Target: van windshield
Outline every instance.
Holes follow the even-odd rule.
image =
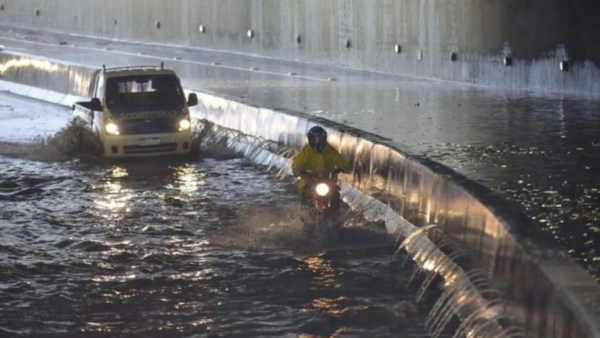
[[[168,75],[141,75],[109,78],[107,82],[106,93],[106,104],[109,109],[158,107],[171,106],[178,109],[182,108],[185,101],[185,97],[179,82],[175,76],[166,74]]]

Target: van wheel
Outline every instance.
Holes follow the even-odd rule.
[[[97,132],[96,134],[96,139],[94,152],[93,154],[97,156],[101,156],[104,155],[104,144],[101,140]]]
[[[200,139],[196,138],[193,138],[190,145],[190,154],[192,155],[196,155],[200,154]]]
[[[93,147],[91,155],[99,157],[103,155],[104,155],[104,147],[103,143],[98,140],[99,141],[95,142]]]

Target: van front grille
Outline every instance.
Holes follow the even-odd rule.
[[[148,121],[133,121],[120,124],[120,129],[121,135],[151,134],[154,133],[164,133],[177,132],[179,128],[175,120],[171,120],[157,121],[150,120]]]
[[[151,154],[162,153],[175,152],[177,149],[177,143],[173,142],[174,143],[166,143],[154,145],[146,145],[142,146],[138,145],[127,145],[123,146],[123,152],[126,154]]]

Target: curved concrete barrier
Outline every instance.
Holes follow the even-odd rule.
[[[581,268],[556,247],[554,240],[539,230],[519,211],[519,207],[499,199],[489,191],[441,165],[422,158],[412,157],[393,147],[377,136],[324,120],[310,118],[294,112],[274,110],[200,92],[199,97],[202,104],[197,115],[220,125],[262,138],[276,141],[299,148],[304,144],[304,135],[315,123],[326,127],[330,135],[329,141],[353,162],[353,176],[345,179],[346,183],[361,191],[377,191],[380,199],[405,219],[419,226],[435,224],[464,246],[478,266],[502,293],[509,303],[509,311],[513,316],[512,321],[525,328],[526,334],[535,337],[600,337],[600,286]]]
[[[600,287],[589,275],[562,252],[556,249],[552,238],[538,230],[512,205],[498,198],[491,192],[439,164],[406,153],[393,147],[380,137],[325,120],[312,118],[299,113],[261,107],[208,93],[198,93],[200,104],[193,113],[195,118],[205,118],[221,126],[263,139],[298,148],[304,144],[305,133],[312,125],[319,124],[329,129],[331,143],[340,150],[353,164],[353,173],[344,177],[345,184],[357,191],[368,192],[403,219],[421,227],[434,224],[461,245],[478,269],[482,271],[507,302],[510,323],[525,328],[525,337],[562,338],[600,337]],[[55,95],[33,95],[39,98],[65,104],[67,93],[70,97],[87,96],[94,71],[73,65],[61,65],[50,61],[36,60],[14,55],[0,54],[1,85],[4,90],[16,88],[18,94],[24,87]],[[373,217],[385,220],[390,218],[382,213]],[[399,229],[388,222],[388,230],[395,231]],[[42,68],[37,62],[47,62]]]
[[[88,68],[72,65],[66,65],[51,61],[33,58],[24,56],[0,53],[0,89],[46,101],[69,106],[74,102],[85,98],[89,98],[91,89],[90,87],[96,71]]]

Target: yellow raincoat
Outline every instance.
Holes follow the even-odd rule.
[[[348,163],[338,151],[328,144],[325,147],[321,153],[317,151],[308,144],[303,147],[300,153],[295,156],[292,163],[292,170],[295,176],[300,170],[304,169],[322,175],[327,175],[336,168],[347,170],[348,168]],[[299,185],[299,193],[301,194],[306,183],[305,178],[301,178]]]

